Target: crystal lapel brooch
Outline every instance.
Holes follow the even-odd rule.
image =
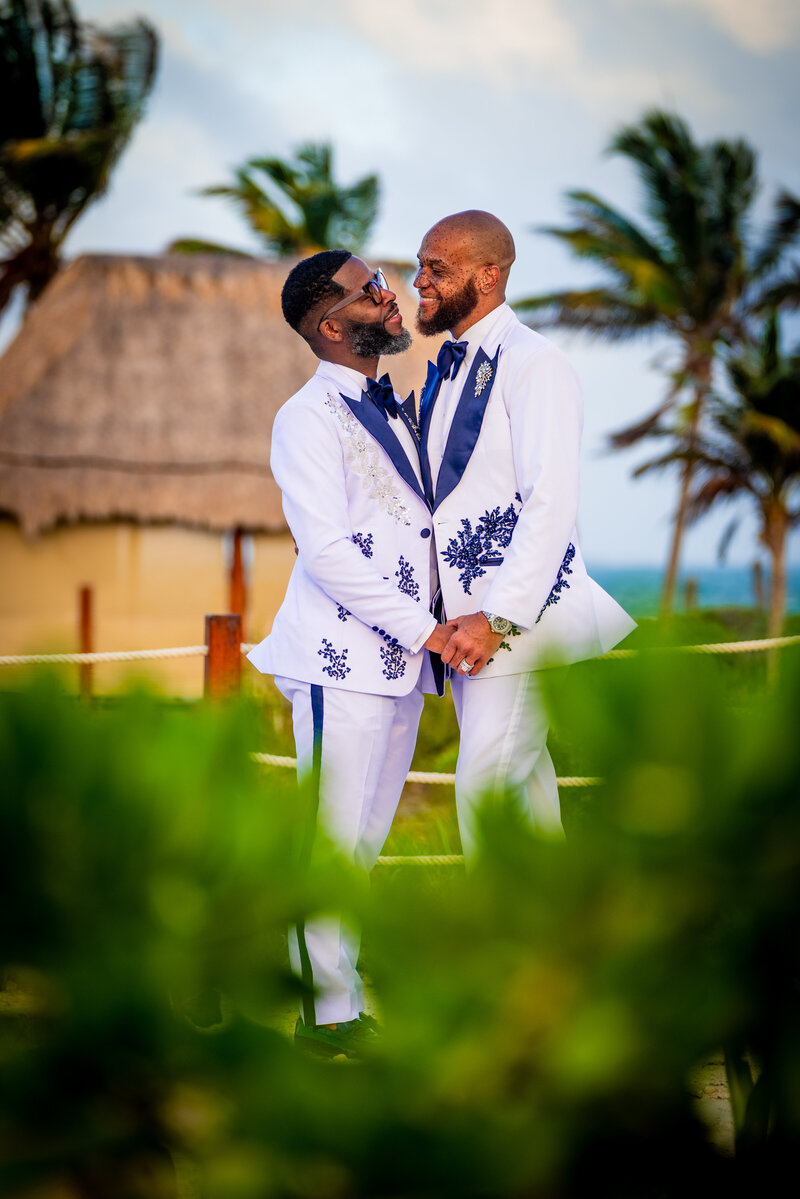
[[[477,371],[475,379],[475,389],[474,393],[475,397],[479,396],[488,384],[492,376],[492,367],[489,362],[483,362]]]

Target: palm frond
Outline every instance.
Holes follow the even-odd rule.
[[[659,404],[656,409],[640,421],[608,435],[609,448],[616,450],[627,448],[635,444],[643,438],[657,433],[657,426],[665,414],[672,409],[676,402],[680,388],[680,384],[675,384]]]
[[[751,267],[751,274],[758,279],[778,266],[786,251],[794,245],[800,233],[800,199],[787,191],[782,191],[778,196],[775,203],[775,214],[766,231],[763,241],[754,254]]]
[[[209,254],[222,255],[247,259],[253,259],[255,256],[245,251],[221,244],[199,239],[184,238],[173,240],[166,248],[166,252],[186,255]]]
[[[746,476],[726,472],[717,474],[705,479],[699,488],[692,494],[689,504],[689,511],[692,519],[696,519],[703,515],[719,500],[726,501],[737,498],[745,491],[752,491],[751,486]]]
[[[70,228],[91,202],[105,192],[112,171],[140,117],[154,79],[157,62],[157,38],[150,26],[141,21],[104,31],[78,21],[68,0],[14,0],[10,10],[4,2],[0,13],[0,240],[17,264],[25,260],[31,273],[26,279],[29,300],[34,299],[59,267],[61,245]],[[25,245],[35,251],[21,259]]]
[[[630,302],[624,294],[600,288],[581,291],[567,291],[523,298],[512,303],[515,310],[526,315],[536,313],[536,328],[544,328],[557,326],[581,330],[612,341],[625,339],[653,329],[661,321],[657,310],[643,310]]]
[[[800,433],[779,417],[755,411],[749,410],[744,413],[741,422],[741,432],[744,437],[755,434],[771,441],[784,456],[800,453]]]
[[[643,259],[664,270],[668,269],[659,248],[646,233],[616,209],[590,191],[574,190],[566,193],[571,218],[590,234],[625,257]]]
[[[725,528],[718,544],[717,553],[719,562],[724,563],[727,558],[727,553],[731,543],[740,525],[740,518],[734,517]]]
[[[762,312],[775,308],[794,310],[800,308],[800,266],[793,266],[790,273],[780,280],[773,283],[763,291],[753,303],[753,307],[756,312]]]
[[[684,455],[678,450],[672,450],[664,454],[657,457],[636,467],[632,473],[634,478],[638,478],[654,471],[660,471],[668,467],[684,461]]]
[[[307,143],[297,148],[293,161],[272,157],[253,157],[235,171],[233,183],[204,188],[201,194],[230,199],[270,252],[281,256],[339,247],[356,252],[366,241],[378,211],[379,183],[376,175],[365,176],[346,188],[337,184],[333,176],[333,152],[329,143]]]

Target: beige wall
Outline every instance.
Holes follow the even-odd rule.
[[[80,525],[56,529],[32,541],[25,540],[15,524],[0,521],[0,654],[75,652],[78,647],[78,589],[86,583],[94,588],[96,650],[146,649],[202,644],[205,613],[226,612],[228,607],[228,548],[221,534],[171,527],[140,527],[132,524]],[[254,537],[245,639],[258,640],[268,631],[295,560],[290,536]],[[185,660],[98,666],[94,673],[97,692],[114,689],[132,674],[148,677],[167,693],[190,697],[202,692],[203,660],[199,657]],[[1,667],[0,687],[21,677],[17,669]],[[70,687],[77,684],[77,668],[68,668],[63,676]]]

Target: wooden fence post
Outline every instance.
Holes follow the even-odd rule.
[[[79,653],[94,653],[93,602],[93,587],[84,585],[79,588]],[[92,664],[80,664],[79,669],[79,686],[81,698],[85,700],[92,699],[93,669]]]
[[[241,678],[241,617],[239,614],[205,615],[205,641],[208,652],[205,659],[204,693],[207,698],[218,699],[228,698],[239,694]]]
[[[239,614],[242,619],[242,635],[244,635],[244,626],[247,598],[247,592],[243,556],[243,545],[244,531],[240,525],[233,530],[232,539],[232,554],[229,584],[229,611],[234,614]]]

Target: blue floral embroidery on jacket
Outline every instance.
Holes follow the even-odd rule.
[[[566,576],[573,574],[571,564],[575,556],[575,546],[570,542],[557,574],[556,580],[547,599],[541,609],[535,623],[538,623],[547,608],[556,604],[561,597],[562,591],[569,589],[570,584]]]
[[[402,678],[406,670],[406,662],[403,649],[400,644],[389,642],[387,638],[387,644],[380,648],[380,655],[384,665],[382,671],[383,675],[390,681]]]
[[[351,613],[345,608],[341,604],[337,604],[337,614],[339,621],[346,622]]]
[[[401,555],[398,562],[398,569],[395,573],[395,577],[399,579],[398,590],[417,601],[420,600],[419,585],[414,578],[413,566]]]
[[[406,662],[404,651],[397,638],[392,636],[377,626],[372,626],[372,631],[380,636],[384,643],[379,650],[381,658],[384,664],[382,672],[387,679],[394,680],[401,678],[405,674]]]
[[[352,535],[352,542],[359,547],[364,557],[369,558],[373,558],[373,533],[366,534],[357,532]]]
[[[487,510],[478,521],[474,530],[469,518],[462,518],[460,531],[448,544],[442,556],[447,563],[460,571],[459,578],[466,595],[470,595],[472,581],[486,574],[485,566],[498,565],[504,560],[494,550],[508,547],[517,521],[518,515],[512,502],[502,513],[499,506],[492,510]]]
[[[336,652],[331,642],[323,636],[322,641],[322,648],[317,651],[329,664],[323,667],[323,673],[336,680],[343,680],[351,669],[346,663],[348,652],[347,647],[340,653]]]

